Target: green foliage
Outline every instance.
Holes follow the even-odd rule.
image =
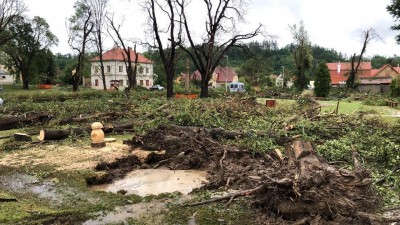
[[[391,96],[396,97],[400,97],[400,78],[394,78],[391,83],[390,86],[391,92]]]
[[[331,87],[331,80],[328,68],[325,62],[321,62],[318,67],[315,76],[315,85],[314,92],[317,97],[327,97],[330,91]]]
[[[308,80],[306,76],[306,71],[311,68],[313,58],[311,48],[311,42],[309,41],[309,37],[307,32],[305,29],[302,20],[298,29],[296,24],[290,27],[292,35],[293,35],[294,43],[291,50],[294,60],[296,69],[295,74],[295,78],[296,78],[294,83],[296,87],[299,91],[306,89],[308,84]]]

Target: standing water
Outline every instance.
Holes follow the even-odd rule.
[[[153,195],[157,195],[163,193],[170,193],[178,191],[183,194],[189,194],[194,188],[198,188],[208,181],[206,180],[207,173],[203,171],[185,170],[149,169],[140,169],[127,174],[124,179],[115,181],[111,184],[93,186],[94,189],[109,192],[116,193],[120,190],[125,190],[129,194],[135,194],[140,196]]]

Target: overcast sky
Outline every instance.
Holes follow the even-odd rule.
[[[391,31],[389,27],[394,24],[393,19],[386,10],[386,6],[390,4],[390,0],[375,0],[371,1],[359,0],[339,0],[333,1],[311,0],[253,0],[246,13],[246,23],[244,27],[249,28],[255,27],[259,24],[263,24],[265,32],[276,37],[279,47],[283,47],[293,41],[289,28],[289,24],[298,24],[302,20],[312,43],[327,48],[332,48],[348,56],[361,51],[361,32],[369,28],[374,28],[383,40],[372,42],[367,48],[366,56],[381,55],[387,56],[400,55],[400,46],[395,43],[395,35],[400,32]],[[56,53],[72,53],[67,43],[67,33],[64,21],[74,13],[73,5],[75,0],[24,0],[29,9],[28,15],[32,17],[37,15],[46,19],[50,26],[51,31],[59,38],[59,45],[51,49]],[[118,18],[126,17],[122,28],[124,37],[143,39],[146,20],[144,13],[137,4],[138,0],[110,0],[111,9]],[[203,19],[204,15],[196,15],[197,11],[193,11],[190,15],[199,19]],[[113,46],[111,41],[106,44],[107,50]],[[258,37],[257,40],[261,40],[265,37]],[[197,3],[198,0],[191,0]]]

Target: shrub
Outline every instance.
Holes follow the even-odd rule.
[[[391,92],[391,96],[396,97],[400,97],[400,79],[398,78],[394,78],[396,79],[393,79],[390,85]]]
[[[319,64],[315,77],[315,85],[314,92],[317,97],[327,97],[330,91],[331,87],[330,82],[331,84],[331,80],[328,68],[325,62],[323,62]]]

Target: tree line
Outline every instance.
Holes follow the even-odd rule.
[[[136,88],[136,63],[131,58],[132,45],[135,53],[137,43],[148,50],[143,54],[155,62],[154,71],[158,76],[158,82],[167,86],[167,98],[173,97],[174,78],[182,72],[198,70],[201,75],[200,89],[202,97],[208,97],[208,84],[216,67],[221,65],[233,67],[253,85],[258,86],[272,85],[268,75],[285,73],[285,78],[294,80],[296,88],[302,90],[306,88],[309,80],[315,79],[318,65],[325,62],[347,61],[352,62],[352,75],[356,74],[360,62],[370,60],[375,69],[385,64],[396,66],[400,63],[399,56],[388,57],[376,56],[369,59],[363,55],[370,41],[378,36],[373,29],[365,31],[362,51],[349,57],[332,49],[327,49],[312,44],[303,23],[289,26],[293,39],[293,43],[280,48],[275,40],[251,41],[252,38],[262,33],[262,24],[242,33],[237,26],[244,20],[246,0],[203,0],[200,5],[204,8],[204,21],[203,34],[198,37],[191,28],[195,25],[188,15],[194,1],[184,0],[143,0],[139,2],[148,16],[148,37],[154,41],[150,43],[143,40],[133,42],[127,37],[123,37],[120,32],[124,24],[115,20],[114,15],[110,10],[109,0],[76,0],[74,7],[75,11],[66,22],[68,30],[68,42],[74,54],[54,54],[48,49],[58,43],[58,39],[51,31],[46,21],[40,17],[28,18],[25,14],[27,9],[22,0],[4,0],[0,5],[2,12],[0,23],[0,35],[1,63],[6,65],[14,73],[20,75],[25,90],[31,82],[54,82],[54,79],[67,83],[72,83],[74,91],[78,90],[80,81],[90,72],[88,60],[96,56],[99,58],[101,77],[106,90],[105,74],[102,56],[104,52],[104,39],[112,39],[115,45],[123,49],[128,81],[128,90]],[[394,1],[386,10],[395,17],[399,17],[398,4]],[[392,29],[400,29],[395,25]],[[350,75],[349,79],[356,79]]]

